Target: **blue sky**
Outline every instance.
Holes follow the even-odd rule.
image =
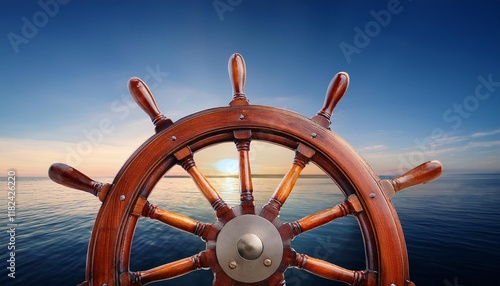
[[[52,162],[68,163],[93,176],[113,176],[135,149],[153,133],[153,128],[146,115],[132,103],[127,88],[127,80],[133,76],[141,77],[149,84],[163,113],[175,120],[203,109],[227,105],[232,96],[227,73],[227,62],[232,53],[242,53],[247,65],[246,93],[252,103],[287,108],[311,118],[321,107],[327,86],[335,72],[346,71],[351,76],[349,89],[335,111],[331,128],[355,147],[379,174],[397,173],[430,159],[441,160],[447,172],[500,172],[500,55],[500,1],[257,1],[241,0],[189,1],[95,1],[41,0],[37,1],[4,1],[0,3],[1,54],[0,84],[3,101],[0,108],[0,169],[5,174],[9,168],[17,169],[20,176],[43,176]],[[278,152],[275,146],[257,144],[252,150],[257,172],[284,172],[291,163],[289,151]],[[210,172],[226,157],[235,157],[234,151],[222,146],[217,151],[198,154],[197,163]]]

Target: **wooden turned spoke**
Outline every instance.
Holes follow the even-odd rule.
[[[197,221],[189,217],[176,213],[161,209],[157,206],[152,204],[143,197],[139,197],[138,201],[134,210],[133,214],[139,216],[148,217],[157,220],[166,224],[170,226],[178,229],[201,237],[207,229],[207,224]]]
[[[339,72],[334,76],[329,85],[325,96],[325,100],[322,108],[312,119],[312,120],[326,128],[330,127],[330,120],[334,109],[345,93],[347,89],[349,82],[349,77],[347,73],[343,72]]]
[[[242,209],[244,214],[253,214],[255,205],[254,201],[253,192],[253,187],[252,182],[250,161],[249,154],[251,138],[251,130],[239,130],[234,132],[236,146],[239,153],[239,168],[240,190],[240,197]]]
[[[248,105],[248,101],[244,90],[246,78],[246,70],[245,63],[243,58],[240,54],[234,53],[231,57],[228,63],[228,69],[229,75],[233,90],[233,98],[230,104],[231,106],[236,105]]]
[[[424,163],[418,166],[404,174],[396,178],[385,180],[379,181],[384,191],[389,198],[393,197],[396,193],[406,188],[421,184],[423,184],[434,180],[440,176],[442,172],[442,164],[436,160],[432,160]]]
[[[172,120],[168,118],[160,112],[156,103],[155,99],[147,85],[140,79],[136,77],[129,79],[129,90],[134,100],[148,115],[152,121],[155,126],[156,132],[158,132],[166,128],[172,124]]]
[[[311,215],[305,217],[294,222],[283,225],[292,230],[292,238],[300,234],[311,230],[324,225],[338,218],[343,217],[351,213],[348,202],[346,201],[338,204],[332,208],[321,211]]]
[[[227,219],[234,217],[230,208],[223,200],[215,189],[197,167],[194,160],[193,155],[189,147],[186,147],[175,153],[175,157],[179,160],[179,164],[186,170],[194,181],[196,185],[211,205],[216,212],[216,214],[219,219],[223,217]]]
[[[337,265],[330,263],[326,261],[311,257],[304,254],[297,254],[295,258],[295,262],[294,266],[305,270],[309,272],[318,276],[332,280],[340,281],[350,285],[361,285],[361,281],[365,280],[366,271],[357,271],[346,269]]]
[[[136,272],[131,274],[131,281],[133,285],[144,285],[153,282],[157,281],[170,279],[184,275],[196,270],[209,267],[205,256],[205,252],[198,253],[199,254],[166,264],[149,270]]]
[[[76,169],[72,167],[62,163],[53,163],[49,169],[48,174],[49,178],[53,181],[57,183],[67,187],[84,191],[94,195],[98,197],[102,201],[104,201],[109,190],[112,185],[95,181]]]
[[[300,143],[296,151],[293,163],[290,169],[285,175],[270,199],[264,207],[267,210],[276,214],[278,213],[283,205],[290,194],[301,172],[308,162],[310,158],[314,155],[314,150]]]

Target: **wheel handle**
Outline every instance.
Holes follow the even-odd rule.
[[[349,77],[347,73],[343,72],[338,72],[332,79],[329,85],[325,96],[325,100],[322,109],[318,111],[317,115],[312,118],[312,120],[326,128],[329,128],[330,124],[331,117],[334,109],[338,103],[344,95],[348,87],[349,83]]]
[[[49,177],[52,181],[65,186],[71,188],[84,191],[94,195],[98,197],[101,201],[105,200],[107,193],[111,185],[99,182],[94,180],[90,178],[86,175],[74,168],[68,165],[61,163],[55,163],[50,166],[48,173]]]
[[[246,105],[249,103],[244,90],[246,79],[246,69],[245,62],[243,58],[240,54],[236,53],[230,57],[228,64],[228,71],[233,90],[233,99],[230,103],[231,106],[236,105]]]
[[[381,184],[384,191],[389,198],[393,197],[396,193],[404,189],[417,185],[426,183],[432,181],[436,179],[441,175],[442,171],[442,164],[436,160],[432,160],[424,163],[418,166],[404,174],[398,177],[392,179],[379,181]]]
[[[172,120],[168,118],[163,114],[160,111],[157,105],[154,97],[147,85],[140,79],[136,77],[134,77],[129,80],[128,87],[134,101],[148,114],[152,121],[155,126],[156,132],[158,132],[164,129],[173,124]]]

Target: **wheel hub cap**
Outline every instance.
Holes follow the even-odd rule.
[[[277,270],[283,257],[283,244],[279,233],[275,225],[266,219],[256,215],[242,215],[236,217],[225,224],[218,235],[216,243],[216,254],[219,264],[225,273],[234,280],[246,283],[252,283],[261,281],[267,278]]]
[[[247,233],[241,237],[237,244],[238,253],[239,253],[241,257],[247,260],[254,260],[258,258],[262,254],[263,250],[263,244],[259,237],[254,234],[250,233]]]

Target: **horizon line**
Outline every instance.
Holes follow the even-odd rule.
[[[458,172],[456,173],[443,173],[440,177],[454,176],[461,175],[500,175],[500,172]],[[282,178],[287,174],[252,174],[252,178]],[[301,178],[331,178],[326,174],[302,174],[298,176]],[[224,175],[211,174],[209,175],[205,175],[206,178],[234,178],[238,179],[240,175],[228,175],[230,174]],[[164,178],[191,178],[191,175],[169,175],[167,174],[161,177]],[[390,177],[394,178],[402,175],[394,174],[378,174],[378,177],[382,178],[386,178]],[[43,176],[16,176],[16,178],[45,178],[50,179],[47,175]],[[95,178],[114,178],[114,176],[98,176]],[[0,176],[3,179],[9,176]]]

